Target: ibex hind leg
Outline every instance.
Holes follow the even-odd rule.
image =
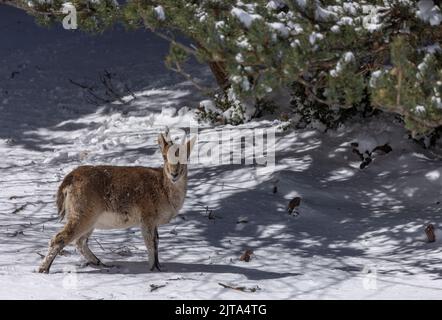
[[[91,264],[97,266],[105,266],[95,255],[90,249],[88,245],[88,241],[91,234],[92,234],[93,230],[91,230],[91,231],[82,236],[76,241],[76,245],[78,250],[81,254],[87,261],[88,264]]]
[[[55,258],[63,248],[82,235],[82,229],[80,225],[77,221],[68,221],[64,228],[53,237],[50,242],[48,252],[40,266],[37,272],[44,273],[49,273],[49,270]]]

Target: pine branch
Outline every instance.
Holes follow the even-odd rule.
[[[329,102],[323,99],[318,97],[314,92],[315,88],[310,84],[306,81],[300,77],[298,77],[295,81],[301,84],[305,87],[308,92],[309,95],[316,101],[322,104],[324,104],[328,106],[331,106]]]
[[[4,4],[18,9],[23,10],[32,15],[37,16],[55,17],[64,16],[64,12],[63,14],[62,11],[50,9],[48,7],[47,11],[38,10],[31,6],[25,1],[17,0],[16,1],[12,0],[0,0],[0,4]]]
[[[147,28],[158,36],[167,41],[174,44],[182,49],[187,53],[192,55],[196,57],[197,55],[197,51],[181,43],[176,41],[177,40],[161,32],[156,29],[148,27],[150,28]]]
[[[373,106],[379,109],[384,110],[388,112],[393,112],[403,116],[410,119],[418,124],[423,126],[427,128],[436,128],[442,126],[442,117],[441,119],[433,120],[424,119],[417,116],[401,105],[393,106],[389,106],[386,108],[381,105],[377,103]]]
[[[180,64],[180,63],[175,61],[174,64],[175,64],[175,68],[173,67],[169,67],[171,70],[176,72],[182,75],[189,81],[199,90],[206,93],[208,93],[214,91],[210,89],[210,88],[202,86],[199,84],[197,82],[192,76],[183,70]]]

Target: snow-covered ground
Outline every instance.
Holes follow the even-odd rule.
[[[201,98],[189,84],[163,66],[162,58],[168,51],[167,43],[146,32],[110,31],[96,37],[54,28],[49,30],[36,27],[31,18],[16,10],[0,5],[0,298],[63,299],[283,299],[314,298],[361,299],[440,298],[442,294],[442,235],[433,243],[425,242],[424,227],[430,223],[442,228],[442,161],[405,138],[406,133],[400,126],[380,120],[353,124],[339,130],[322,133],[313,129],[278,131],[276,138],[276,164],[274,173],[249,165],[196,165],[191,167],[187,200],[180,216],[167,225],[160,227],[160,259],[165,267],[164,272],[149,272],[147,265],[147,255],[139,229],[96,231],[90,240],[91,248],[110,268],[87,267],[71,245],[56,259],[48,276],[34,272],[47,250],[48,241],[62,225],[57,219],[54,194],[63,176],[76,166],[83,164],[103,164],[160,166],[161,158],[155,141],[158,131],[166,125],[174,128],[187,127],[192,114],[182,107],[194,108]],[[85,101],[85,91],[69,82],[96,83],[103,70],[114,72],[134,93],[135,99],[125,104],[108,103],[96,106]],[[378,157],[364,170],[359,169],[360,160],[352,151],[350,143],[358,140],[360,148],[388,142],[394,151]],[[296,217],[286,214],[287,203],[295,196],[301,196],[300,215]],[[279,123],[271,120],[260,120],[238,128],[278,128]],[[239,257],[247,248],[255,251],[250,262],[239,261]],[[206,127],[200,131],[208,135],[224,127]],[[234,287],[245,287],[245,291],[226,288],[219,283]],[[201,78],[207,77],[207,70],[200,69]]]

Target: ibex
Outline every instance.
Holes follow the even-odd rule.
[[[57,198],[57,207],[61,219],[65,218],[66,222],[62,230],[51,239],[48,251],[38,271],[42,273],[48,273],[52,263],[59,252],[67,245],[75,241],[77,248],[90,264],[97,265],[103,265],[88,246],[88,239],[95,228],[101,229],[127,228],[141,225],[142,235],[148,251],[149,266],[150,270],[160,269],[158,254],[158,226],[166,223],[176,216],[183,205],[187,189],[187,161],[194,144],[196,137],[190,139],[187,143],[173,144],[168,134],[159,133],[158,141],[164,160],[164,166],[159,168],[140,167],[98,166],[80,166],[66,176],[58,189]]]

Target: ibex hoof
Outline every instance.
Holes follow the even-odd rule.
[[[43,273],[48,274],[49,272],[49,268],[43,267],[39,267],[38,271],[39,273]]]
[[[162,270],[161,271],[162,266],[157,262],[152,266],[150,267],[150,271],[154,271],[156,269],[161,272]]]

